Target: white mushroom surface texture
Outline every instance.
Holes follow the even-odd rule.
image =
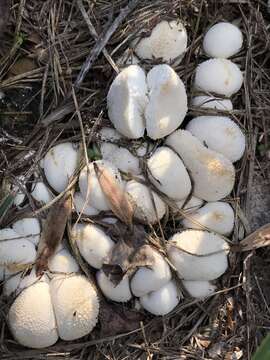
[[[203,47],[206,54],[211,57],[218,58],[228,58],[238,53],[242,47],[243,41],[243,37],[241,32],[239,28],[232,23],[224,22],[219,22],[211,27],[206,33],[204,37],[203,43]]]
[[[180,209],[182,209],[187,213],[192,213],[199,209],[203,204],[204,202],[203,200],[195,197],[196,196],[191,196],[191,197],[187,202],[186,199],[183,199],[176,202],[176,206]],[[173,209],[173,212],[176,212],[176,209]]]
[[[183,285],[191,297],[198,298],[204,298],[213,294],[216,288],[214,285],[213,285],[208,281],[187,281],[183,280]]]
[[[207,148],[195,137],[188,130],[178,130],[167,138],[166,144],[175,150],[181,158],[189,171],[194,183],[194,190],[193,192],[195,196],[206,201],[216,201],[221,199],[230,194],[233,188],[235,180],[235,170],[233,165],[230,160],[226,158],[221,154]]]
[[[78,214],[82,214],[86,215],[91,216],[97,215],[100,211],[89,205],[88,202],[83,196],[80,192],[76,192],[73,197],[73,201],[75,210]]]
[[[191,120],[188,124],[186,128],[189,131],[210,149],[222,154],[227,158],[233,162],[237,161],[243,156],[245,149],[245,142],[246,144],[245,136],[238,125],[228,117],[222,116],[200,116]]]
[[[37,201],[46,204],[53,200],[53,195],[50,191],[42,181],[37,181],[32,185],[32,189],[31,194],[33,198]]]
[[[224,202],[211,202],[207,203],[187,218],[183,220],[183,224],[185,228],[197,229],[201,229],[205,226],[207,229],[222,235],[230,235],[233,229],[234,225],[234,212],[231,206]]]
[[[159,147],[147,161],[148,173],[150,181],[156,186],[156,188],[165,194],[169,197],[173,199],[179,200],[183,199],[187,197],[191,191],[191,181],[187,171],[182,161],[178,155],[172,150],[168,147],[164,146]]]
[[[142,38],[141,40],[135,39],[132,44],[135,50],[136,54],[139,58],[149,60],[156,59],[160,59],[164,62],[171,62],[185,53],[187,46],[187,34],[186,30],[184,26],[181,22],[173,20],[169,22],[167,21],[162,21],[155,26],[152,31],[150,36]]]
[[[50,185],[55,191],[59,193],[65,190],[68,184],[70,179],[74,173],[78,164],[78,160],[79,156],[78,151],[73,143],[65,143],[59,144],[50,149],[45,156],[44,161],[44,172],[47,180]]]
[[[238,66],[229,60],[225,59],[214,58],[203,62],[197,67],[195,77],[195,85],[196,89],[202,91],[215,93],[220,95],[224,95],[229,97],[237,92],[241,88],[243,81],[243,75],[241,71]]]
[[[226,99],[209,96],[205,96],[201,95],[202,96],[197,96],[192,99],[192,104],[193,106],[205,109],[212,109],[224,111],[229,111],[233,110],[233,105],[230,99]]]
[[[216,279],[226,271],[228,266],[227,255],[229,248],[228,244],[224,241],[222,237],[216,234],[200,230],[186,230],[186,231],[174,234],[167,244],[167,250],[169,259],[175,267],[180,278],[186,280],[194,280],[207,281]]]
[[[128,138],[133,139],[137,139],[143,136],[146,128],[149,137],[153,139],[163,138],[172,132],[180,126],[187,112],[187,96],[184,84],[174,70],[169,65],[163,64],[152,67],[146,78],[144,71],[138,65],[132,65],[126,68],[117,75],[110,87],[107,98],[108,115],[110,119],[117,131]]]
[[[41,230],[39,220],[35,218],[24,218],[15,222],[12,227],[14,231],[23,237],[24,237],[35,245],[37,246],[39,242]]]
[[[129,301],[132,297],[131,290],[130,292],[129,278],[125,275],[120,282],[116,285],[108,278],[102,270],[99,270],[96,275],[97,283],[102,292],[103,292],[104,296],[111,300],[118,302],[125,302]]]

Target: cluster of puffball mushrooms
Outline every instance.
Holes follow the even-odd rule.
[[[195,72],[194,87],[196,96],[191,99],[191,106],[195,109],[211,109],[211,115],[194,117],[183,130],[180,127],[187,113],[188,103],[185,85],[171,66],[180,63],[187,49],[187,35],[184,25],[177,21],[161,21],[147,38],[139,36],[131,45],[132,51],[128,50],[119,60],[122,70],[112,82],[107,97],[108,115],[113,127],[104,127],[99,131],[97,143],[100,153],[100,159],[88,163],[80,172],[77,192],[73,196],[73,211],[79,215],[78,221],[72,226],[72,236],[82,257],[95,270],[97,287],[81,271],[66,242],[60,244],[48,263],[48,270],[41,276],[36,276],[35,265],[27,272],[21,270],[25,264],[35,264],[42,226],[36,218],[22,218],[7,228],[0,230],[0,278],[3,282],[3,294],[9,298],[13,295],[7,318],[10,329],[16,341],[27,347],[40,348],[52,345],[60,338],[64,340],[75,340],[90,333],[98,321],[99,307],[98,287],[107,299],[117,302],[127,302],[135,297],[136,307],[155,315],[165,315],[174,309],[180,301],[179,280],[190,297],[204,298],[212,294],[217,287],[212,282],[222,275],[228,267],[227,255],[230,249],[225,237],[230,235],[234,226],[234,211],[228,203],[222,200],[232,192],[235,180],[235,169],[233,163],[241,158],[245,150],[245,137],[238,124],[229,117],[218,114],[230,113],[233,107],[230,97],[241,88],[243,77],[239,67],[229,59],[241,49],[243,40],[240,30],[233,24],[224,22],[218,23],[211,27],[204,36],[203,45],[204,54],[212,58],[199,64]],[[165,254],[152,247],[152,267],[139,267],[132,275],[124,276],[116,286],[101,268],[115,246],[115,242],[101,225],[94,222],[95,216],[110,213],[111,208],[100,184],[95,169],[95,164],[109,173],[135,206],[134,218],[146,228],[160,222],[169,210],[173,217],[180,213],[181,230],[166,240]],[[66,190],[70,179],[78,168],[79,158],[78,144],[60,143],[50,149],[40,163],[47,182],[39,179],[33,185],[31,195],[37,204],[49,204],[57,194]],[[162,64],[154,66],[146,75],[141,64],[157,60]],[[104,223],[113,224],[118,220],[112,215],[103,217]],[[20,205],[25,197],[20,191],[15,199],[16,205]],[[94,221],[80,222],[80,215]]]

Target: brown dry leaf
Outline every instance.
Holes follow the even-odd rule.
[[[9,71],[10,74],[15,76],[24,74],[37,68],[37,66],[34,60],[26,57],[24,57],[20,59],[13,64]]]
[[[126,224],[131,227],[133,219],[134,213],[134,207],[129,198],[128,197],[127,193],[123,190],[121,188],[114,178],[105,168],[101,169],[95,162],[94,164],[94,168],[100,185],[102,190],[106,197],[111,209],[116,216],[118,218]]]
[[[248,251],[262,247],[269,246],[270,244],[270,224],[266,224],[255,231],[249,235],[240,242],[240,251]]]
[[[154,258],[152,252],[152,248],[147,244],[146,239],[146,234],[143,227],[135,225],[131,234],[126,227],[122,223],[117,223],[115,228],[118,233],[118,237],[119,239],[108,258],[105,261],[102,268],[105,274],[109,277],[112,282],[116,285],[120,282],[125,274],[130,275],[139,267],[143,266],[147,266],[151,267],[154,263]]]
[[[50,208],[41,236],[40,242],[38,248],[38,256],[36,264],[36,272],[38,276],[42,274],[48,267],[48,261],[50,257],[54,254],[57,247],[61,242],[63,237],[68,218],[71,213],[72,209],[72,200],[71,193],[69,192],[64,196]]]
[[[99,317],[101,326],[101,331],[104,336],[110,336],[131,331],[140,328],[140,322],[144,319],[143,315],[137,312],[132,311],[125,309],[119,307],[108,303],[102,300]]]

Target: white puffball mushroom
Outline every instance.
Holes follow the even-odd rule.
[[[229,111],[233,110],[233,105],[230,99],[226,99],[209,96],[197,96],[192,99],[192,105],[199,108],[208,109],[213,109],[223,111]]]
[[[45,182],[39,181],[35,183],[33,183],[32,188],[31,194],[32,196],[35,200],[44,204],[51,202],[54,196],[53,195],[44,183]]]
[[[216,232],[222,235],[228,235],[232,232],[234,225],[234,212],[231,206],[224,202],[211,202],[206,204],[195,212],[190,215],[190,217],[183,220],[183,225],[185,228],[198,229],[203,229],[199,224],[200,224],[206,227],[211,231]]]
[[[187,34],[186,30],[184,26],[181,22],[175,20],[170,22],[166,21],[162,21],[155,26],[152,31],[150,37],[145,37],[140,40],[136,39],[133,41],[132,45],[135,49],[135,53],[142,59],[150,60],[155,59],[160,59],[164,62],[171,62],[177,58],[184,55],[187,47]]]
[[[210,149],[220,153],[233,162],[237,161],[243,156],[245,149],[245,136],[238,125],[228,117],[222,116],[200,116],[191,120],[188,124],[186,128],[189,131]]]
[[[115,244],[109,236],[99,227],[95,225],[89,224],[78,224],[73,227],[72,231],[72,235],[75,241],[82,256],[88,264],[97,269],[101,268],[104,262],[104,260],[109,254],[113,248]]]
[[[40,238],[41,228],[38,219],[34,218],[24,218],[15,222],[12,226],[13,230],[18,234],[34,244],[36,246],[38,245]]]
[[[55,146],[49,150],[45,156],[44,161],[44,172],[47,180],[50,185],[55,191],[59,193],[65,190],[68,184],[69,180],[74,173],[76,169],[79,158],[79,154],[73,143],[62,143]]]
[[[108,114],[111,121],[118,132],[128,138],[134,139],[142,137],[145,131],[144,116],[143,116],[145,107],[148,100],[146,95],[147,91],[146,77],[143,69],[136,65],[131,65],[126,68],[117,75],[110,87],[107,97]]]
[[[104,143],[106,142],[102,143],[101,142],[100,149],[103,159],[109,161],[113,164],[120,170],[127,173],[131,173],[137,175],[141,173],[141,171],[138,157],[134,156],[129,150],[123,147],[120,147],[115,144],[109,143]]]
[[[66,275],[79,272],[79,266],[74,258],[67,249],[63,249],[59,251],[49,259],[48,264],[48,268],[50,272],[50,277],[61,276],[64,274]]]
[[[147,135],[154,140],[164,137],[171,133],[180,126],[187,112],[187,96],[184,84],[177,74],[169,65],[164,64],[153,67],[147,75],[147,82],[149,90],[149,101],[146,107],[145,112]]]
[[[140,297],[145,295],[150,292],[155,291],[159,289],[171,280],[171,273],[170,268],[168,264],[163,257],[159,252],[153,249],[152,254],[154,258],[154,262],[152,266],[146,267],[140,267],[133,276],[130,283],[131,291],[136,297]]]
[[[105,273],[101,270],[99,270],[96,274],[97,283],[99,287],[104,295],[106,297],[111,300],[118,302],[125,302],[129,301],[132,297],[131,290],[130,292],[129,278],[126,276],[124,276],[117,286],[105,275]]]
[[[227,22],[219,22],[211,27],[206,33],[204,37],[203,43],[203,47],[206,54],[211,57],[218,58],[228,58],[234,55],[239,52],[242,46],[243,42],[243,38],[242,33],[238,27],[231,23]]]
[[[182,281],[183,285],[191,297],[202,299],[211,295],[215,292],[216,288],[214,285],[213,285],[208,281],[186,281],[184,280]]]
[[[180,300],[180,296],[176,285],[174,281],[170,281],[158,290],[145,295],[140,298],[140,302],[143,308],[149,312],[157,316],[162,316],[167,314],[173,310],[178,304]]]
[[[24,264],[33,263],[36,258],[36,251],[35,247],[33,243],[23,238],[17,239],[21,236],[12,229],[2,229],[0,232],[0,265],[10,265],[10,266],[18,264]]]
[[[166,141],[166,144],[172,147],[179,155],[189,171],[194,183],[194,195],[199,198],[208,201],[216,201],[221,199],[230,194],[233,188],[235,180],[235,170],[233,165],[230,160],[226,158],[221,154],[207,148],[195,137],[188,131],[183,130],[178,130],[168,137]]]
[[[125,190],[129,195],[135,206],[135,217],[140,220],[144,222],[153,224],[157,222],[165,215],[166,210],[166,206],[162,199],[153,191],[146,186],[134,180],[132,180],[127,182]]]
[[[197,230],[187,230],[180,233],[177,233],[171,237],[167,243],[167,248],[168,256],[171,262],[175,267],[180,278],[186,280],[212,280],[216,279],[224,273],[228,267],[227,254],[229,250],[229,245],[224,241],[222,237],[216,234],[205,231]]]
[[[29,275],[26,275],[21,272],[17,274],[12,274],[8,273],[6,274],[6,278],[4,283],[3,292],[5,296],[10,296],[11,294],[18,295],[21,291],[38,282],[44,281],[43,282],[49,283],[49,279],[48,279],[47,275],[43,274],[41,277],[36,275],[36,268],[34,267],[31,271]]]
[[[50,288],[53,306],[57,323],[57,328],[60,338],[67,341],[78,339],[90,333],[95,326],[98,320],[99,308],[99,301],[98,296],[93,284],[85,277],[81,275],[70,275],[72,276],[58,277],[53,278],[50,284]]]
[[[76,192],[73,197],[74,206],[77,213],[79,214],[81,213],[88,216],[93,216],[97,215],[100,211],[89,205],[87,201],[85,199],[80,192]]]
[[[185,204],[186,199],[183,199],[176,202],[177,207],[180,209],[183,209],[187,213],[192,213],[197,210],[202,206],[204,202],[203,200],[198,198],[194,196],[192,196],[187,202],[183,208],[184,202]]]
[[[182,161],[176,153],[167,146],[160,146],[147,161],[149,179],[156,187],[158,189],[169,197],[173,199],[179,200],[187,197],[191,191],[191,181],[187,171]]]
[[[111,163],[107,161],[103,160],[98,160],[87,165],[83,168],[80,174],[79,179],[79,185],[81,193],[86,200],[87,197],[88,204],[93,207],[99,210],[110,210],[110,207],[108,203],[105,195],[102,190],[97,176],[96,175],[94,167],[94,163],[98,165],[101,171],[104,169],[116,180],[119,186],[123,186],[122,179],[121,181],[121,176],[117,168]]]
[[[39,282],[22,291],[22,292],[15,300],[11,306],[8,315],[8,321],[10,329],[14,337],[21,345],[32,348],[38,348],[36,349],[47,347],[53,345],[58,339],[57,326],[51,299],[50,286],[44,282]]]
[[[228,96],[228,97],[240,90],[243,82],[243,75],[241,71],[238,66],[229,60],[225,59],[218,59],[214,58],[203,62],[197,67],[195,77],[195,86],[198,90],[207,92],[211,92],[222,95]]]

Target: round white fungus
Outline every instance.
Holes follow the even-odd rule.
[[[183,224],[185,228],[202,229],[202,227],[198,224],[200,224],[206,227],[210,230],[218,233],[222,235],[228,235],[232,232],[234,224],[234,212],[231,206],[224,202],[211,202],[206,204],[191,215],[187,218],[183,220]]]
[[[108,116],[118,132],[129,138],[134,139],[142,137],[144,133],[145,127],[143,113],[148,100],[146,95],[147,91],[146,78],[144,71],[138,65],[131,65],[120,72],[114,80],[110,87],[107,97]]]
[[[183,284],[190,296],[196,298],[204,298],[209,296],[215,292],[216,287],[209,282],[207,281],[187,281],[183,280]]]
[[[149,312],[157,316],[161,315],[165,315],[172,311],[178,304],[180,300],[180,298],[177,287],[174,281],[170,281],[158,290],[150,293],[141,297],[140,298],[140,302],[143,308]]]
[[[229,250],[229,246],[223,239],[221,236],[206,231],[196,230],[186,230],[181,233],[177,233],[168,241],[167,246],[168,256],[171,262],[175,267],[180,278],[186,280],[212,280],[216,279],[224,273],[228,267],[227,254]]]
[[[198,90],[207,92],[211,92],[222,95],[229,96],[235,93],[241,88],[243,81],[243,76],[241,71],[238,66],[229,60],[225,59],[215,59],[217,58],[205,61],[198,66],[196,70],[195,81],[195,86]]]
[[[96,290],[91,282],[85,277],[81,275],[70,275],[72,276],[56,277],[50,282],[50,289],[52,301],[57,323],[57,327],[60,338],[67,341],[75,340],[90,333],[95,326],[98,320],[99,308],[99,302]]]
[[[32,242],[33,244],[37,246],[39,242],[41,230],[39,221],[35,218],[23,218],[23,219],[16,221],[12,226],[14,231],[21,236],[26,238],[27,240]]]
[[[50,191],[42,181],[38,181],[32,185],[32,189],[31,194],[33,198],[37,201],[46,204],[53,200],[53,195]]]
[[[227,22],[219,22],[211,27],[206,33],[203,42],[203,47],[206,54],[211,57],[218,58],[228,58],[238,53],[242,46],[243,42],[243,38],[242,33],[237,26]]]
[[[125,275],[118,285],[114,285],[114,284],[105,274],[102,270],[99,270],[96,275],[97,283],[105,297],[114,301],[119,302],[125,302],[129,301],[132,297],[129,284],[129,278]]]
[[[149,90],[149,101],[146,107],[145,114],[147,134],[150,138],[155,139],[163,138],[164,137],[171,133],[180,126],[187,112],[187,97],[185,87],[182,81],[172,68],[165,64],[153,67],[147,75],[147,82]]]
[[[192,99],[192,104],[193,106],[205,109],[212,109],[224,111],[229,111],[233,110],[233,105],[230,99],[226,99],[218,98],[210,96],[197,96]]]
[[[80,174],[79,180],[79,184],[80,190],[84,198],[87,199],[89,205],[99,210],[109,210],[110,208],[105,195],[102,190],[94,168],[94,163],[98,165],[101,171],[104,169],[118,182],[120,186],[122,186],[122,182],[120,173],[114,165],[107,161],[99,160],[86,165],[83,169]]]
[[[74,205],[76,211],[79,215],[81,213],[88,216],[92,216],[97,215],[100,211],[89,205],[88,206],[88,202],[85,199],[80,192],[76,192],[73,197]]]
[[[47,153],[44,159],[44,172],[47,180],[50,185],[55,191],[60,192],[64,191],[68,184],[69,180],[74,173],[76,169],[78,161],[79,155],[77,150],[72,143],[62,143],[51,148]]]
[[[176,153],[168,147],[162,146],[157,149],[153,154],[147,161],[148,171],[150,181],[162,192],[173,199],[177,199],[179,200],[187,197],[191,190],[191,182],[187,171],[182,161]]]
[[[184,26],[181,22],[177,21],[162,21],[156,25],[152,31],[151,35],[148,37],[142,38],[139,42],[137,38],[133,41],[132,45],[135,49],[135,53],[142,59],[160,59],[164,62],[171,62],[185,53],[187,46],[187,34],[186,30]]]
[[[188,170],[194,182],[194,195],[199,198],[208,201],[216,201],[221,199],[230,194],[233,188],[235,180],[235,170],[233,165],[230,160],[226,158],[221,154],[207,148],[195,137],[188,131],[183,130],[178,130],[168,137],[165,143],[170,146],[179,154]]]
[[[136,297],[140,297],[152,291],[156,291],[171,280],[171,273],[170,268],[168,264],[163,257],[163,256],[153,249],[152,254],[154,258],[154,262],[152,266],[148,267],[143,267],[139,268],[133,276],[130,284],[132,292]]]
[[[72,255],[70,254],[68,250],[64,249],[63,249],[59,251],[55,254],[55,255],[50,258],[48,264],[48,268],[50,272],[50,277],[55,276],[60,276],[78,272],[79,271],[79,267],[76,261]]]
[[[144,222],[153,224],[157,222],[165,215],[166,209],[166,205],[156,193],[152,191],[146,186],[134,180],[130,180],[132,181],[127,182],[125,190],[128,193],[135,205],[135,217],[140,220]]]
[[[224,116],[200,116],[191,120],[188,124],[186,129],[189,131],[210,149],[220,153],[233,162],[237,161],[242,157],[245,150],[245,136],[238,125],[233,121],[229,118]]]
[[[57,326],[53,309],[51,298],[50,288],[48,284],[42,281],[31,286],[26,289],[16,298],[11,307],[8,314],[8,321],[10,329],[14,337],[21,345],[32,348],[39,348],[48,347],[54,344],[58,339]]]
[[[95,268],[99,269],[102,267],[104,260],[110,253],[114,245],[114,243],[108,235],[99,227],[95,225],[89,224],[78,224],[73,227],[72,234],[82,256],[89,264]]]

